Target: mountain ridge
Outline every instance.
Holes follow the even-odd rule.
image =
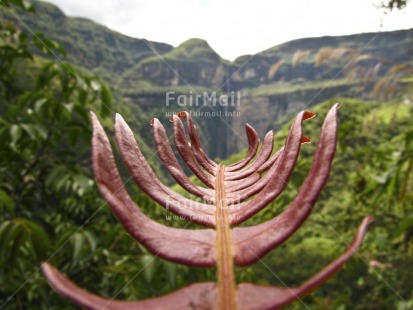
[[[413,29],[376,33],[368,33],[340,36],[326,36],[293,40],[277,45],[253,55],[244,55],[237,58],[232,62],[222,58],[205,40],[197,38],[188,39],[176,47],[163,43],[129,37],[84,18],[67,17],[59,8],[49,3],[34,1],[37,12],[36,17],[18,11],[18,17],[34,31],[42,31],[49,37],[62,43],[68,53],[67,60],[91,71],[109,83],[117,99],[128,105],[137,105],[150,118],[154,116],[167,118],[166,112],[171,113],[183,110],[217,111],[218,116],[228,112],[235,112],[240,116],[229,118],[200,118],[198,122],[205,139],[205,146],[212,156],[223,158],[246,147],[244,140],[228,133],[233,131],[242,133],[245,122],[253,122],[260,136],[270,129],[278,129],[282,124],[282,115],[290,114],[335,96],[366,98],[372,85],[346,81],[342,63],[324,63],[318,66],[314,55],[309,55],[298,64],[293,63],[292,57],[297,50],[316,50],[324,46],[341,47],[351,47],[357,50],[374,53],[384,57],[389,57],[394,61],[412,62],[413,48]],[[242,97],[238,106],[209,105],[205,104],[200,107],[189,104],[181,105],[166,105],[166,96],[168,92],[185,96],[188,100],[195,94],[202,95],[206,93],[208,97],[241,93]],[[221,138],[218,143],[212,138],[217,136]],[[13,20],[13,15],[6,18]],[[148,133],[147,142],[151,140]]]
[[[38,17],[34,19],[26,14],[22,14],[19,16],[26,25],[35,31],[41,31],[47,33],[51,38],[60,41],[68,52],[69,61],[89,69],[96,69],[98,74],[106,73],[104,78],[111,77],[105,69],[111,73],[121,74],[140,63],[157,62],[181,60],[187,62],[205,62],[210,61],[221,64],[227,67],[226,76],[234,76],[232,85],[239,89],[246,86],[251,87],[251,79],[255,79],[255,83],[269,82],[265,77],[268,72],[267,68],[262,72],[252,72],[250,67],[271,65],[282,59],[291,58],[291,51],[302,49],[310,49],[314,50],[322,46],[343,46],[357,48],[364,50],[382,51],[381,56],[390,56],[394,60],[407,61],[413,49],[413,45],[405,44],[413,41],[413,29],[407,29],[385,32],[371,32],[339,36],[325,36],[295,39],[274,46],[252,55],[241,55],[232,61],[222,58],[216,51],[212,49],[207,41],[199,38],[190,38],[175,47],[166,43],[151,41],[147,39],[130,37],[93,21],[87,18],[66,16],[61,9],[49,2],[33,1]],[[190,44],[198,53],[189,53],[185,54],[181,52]],[[247,81],[247,85],[238,85],[240,80]],[[302,68],[294,68],[295,72],[303,71]],[[185,81],[189,84],[195,84],[190,79]],[[212,84],[219,85],[222,81],[218,78],[218,82]],[[297,74],[293,74],[289,79],[296,78]],[[168,85],[174,86],[177,82],[172,82]],[[208,49],[209,53],[202,53]],[[159,56],[163,56],[161,60]]]

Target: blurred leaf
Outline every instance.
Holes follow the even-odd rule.
[[[13,212],[14,208],[14,202],[13,200],[4,190],[0,189],[0,212],[3,212],[3,210],[7,210],[9,212]]]
[[[37,124],[33,126],[33,128],[43,140],[47,139],[48,135],[48,129],[42,124]]]
[[[84,235],[89,243],[90,249],[92,252],[95,251],[96,248],[98,243],[98,239],[96,237],[91,231],[87,230],[85,232],[84,230]]]
[[[27,238],[28,234],[23,225],[18,225],[17,223],[16,228],[16,232],[14,236],[14,240],[12,240],[11,250],[9,252],[9,257],[8,264],[7,268],[12,268],[16,263],[19,257],[19,251],[23,244]]]
[[[45,260],[50,249],[51,249],[51,245],[49,237],[43,227],[33,221],[26,219],[21,219],[20,221],[27,226],[30,233],[30,239],[35,253],[38,260],[39,261]]]
[[[87,91],[85,89],[81,88],[78,93],[78,100],[81,105],[85,105],[86,103],[87,95]]]
[[[23,0],[4,0],[0,1],[0,7],[2,6],[9,7],[12,5],[14,5],[20,8],[29,12],[34,13],[35,11],[33,6],[29,1]]]
[[[8,225],[4,227],[4,231],[2,233],[2,238],[0,241],[0,269],[5,268],[4,264],[6,264],[10,259],[11,254],[10,252],[13,247],[17,237],[19,237],[21,232],[23,231],[23,226],[22,226],[15,222],[11,222],[10,225]]]
[[[73,251],[72,259],[75,263],[79,257],[80,254],[85,242],[85,237],[81,232],[77,232],[72,236],[73,250]]]
[[[23,128],[26,133],[30,136],[31,140],[35,140],[36,136],[35,138],[35,133],[34,126],[31,124],[20,124],[21,128]]]
[[[410,131],[406,133],[405,138],[405,147],[408,148],[411,144],[411,143],[413,140],[413,131]]]
[[[41,111],[44,106],[48,101],[48,99],[46,98],[42,98],[38,100],[35,103],[35,110],[38,114]]]
[[[74,235],[75,231],[74,229],[68,229],[66,230],[58,236],[58,238],[56,242],[56,247],[59,248],[65,245],[70,239],[73,235]]]
[[[157,269],[158,263],[156,259],[157,258],[153,256],[148,254],[146,254],[141,257],[141,262],[144,276],[146,280],[146,281],[151,282],[155,273]]]
[[[11,143],[12,145],[16,145],[16,144],[21,137],[22,133],[21,127],[18,125],[15,124],[10,127],[10,131]]]
[[[63,55],[67,55],[62,45],[56,41],[53,40],[46,37],[43,33],[39,32],[34,32],[33,39],[34,44],[36,45],[38,49],[42,51],[49,56],[56,56],[56,53],[59,53]]]
[[[163,266],[165,269],[168,281],[172,288],[175,288],[176,286],[177,267],[177,265],[166,261],[163,261]]]
[[[67,169],[65,166],[59,165],[57,166],[55,166],[47,176],[45,181],[45,185],[48,187],[52,187],[57,188],[57,185],[56,185],[63,177],[67,176]]]
[[[9,221],[4,221],[0,226],[0,251],[1,249],[0,256],[3,252],[4,255],[3,249],[5,249],[6,245],[6,239],[8,234],[9,234],[11,226],[13,226],[11,222]]]
[[[411,215],[401,220],[401,221],[397,226],[393,232],[393,238],[396,238],[405,232],[412,227],[413,227],[413,215]]]
[[[102,84],[101,87],[101,101],[102,99],[101,109],[100,111],[102,116],[105,117],[109,116],[111,111],[110,106],[111,108],[112,96],[109,87],[104,84]]]

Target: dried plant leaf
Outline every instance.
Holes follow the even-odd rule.
[[[236,193],[241,201],[242,201],[250,197],[255,194],[257,194],[252,200],[235,205],[229,198],[228,205],[228,211],[231,216],[231,224],[238,224],[246,220],[262,209],[277,197],[285,187],[294,168],[300,149],[302,138],[302,130],[301,125],[308,115],[304,112],[300,112],[290,130],[285,147],[280,157],[260,180],[253,185]]]
[[[225,184],[227,192],[235,192],[245,188],[248,187],[256,182],[260,179],[260,175],[258,173],[254,173],[243,179],[242,180],[228,181],[225,182]]]
[[[56,291],[81,306],[91,310],[104,309],[112,310],[147,309],[216,309],[216,287],[214,283],[205,283],[193,284],[170,294],[161,297],[149,299],[142,301],[121,301],[106,299],[90,293],[78,287],[52,266],[47,263],[42,263],[42,270],[49,282]],[[287,288],[282,288],[265,286],[249,283],[242,283],[237,286],[237,301],[238,309],[242,310],[259,309],[279,309],[288,304],[308,294],[326,281],[336,273],[348,259],[350,259],[360,246],[366,233],[367,225],[372,221],[372,217],[366,217],[361,224],[356,235],[346,251],[339,257],[314,276],[299,287]]]
[[[215,226],[215,222],[214,215],[215,211],[212,205],[202,203],[191,200],[175,192],[160,182],[145,159],[136,143],[133,133],[121,116],[117,113],[115,125],[115,138],[119,148],[120,153],[136,184],[150,197],[164,207],[172,212],[185,218],[195,223],[206,226]]]
[[[185,136],[185,130],[182,123],[178,117],[174,115],[173,117],[174,129],[174,141],[177,149],[182,158],[186,164],[197,177],[206,185],[211,188],[214,188],[215,185],[214,182],[215,179],[212,174],[205,173],[203,169],[198,164],[189,144],[188,143]]]
[[[356,235],[346,251],[339,257],[314,276],[299,287],[287,288],[270,287],[247,283],[238,284],[238,301],[239,309],[279,309],[295,300],[299,299],[308,294],[326,281],[338,271],[346,261],[352,257],[352,256],[360,246],[365,235],[368,224],[372,221],[372,217],[366,217],[361,224]]]
[[[99,296],[90,293],[80,288],[62,274],[54,267],[47,263],[42,263],[42,270],[52,287],[58,292],[67,298],[71,300],[80,306],[92,310],[99,310],[103,309],[112,310],[120,310],[143,309],[151,310],[170,309],[214,309],[216,297],[215,283],[200,283],[191,285],[169,294],[161,297],[148,299],[141,301],[121,301],[103,298]]]
[[[284,150],[284,147],[281,148],[281,149],[276,152],[264,163],[257,169],[257,173],[261,173],[266,171],[273,166],[278,159],[282,154]]]
[[[226,171],[224,175],[225,175],[225,181],[227,181],[243,179],[254,173],[260,167],[266,162],[271,154],[273,147],[273,140],[274,136],[273,131],[269,131],[264,139],[262,146],[255,159],[253,163],[245,169],[241,170],[233,171]]]
[[[208,188],[197,186],[187,177],[174,155],[165,130],[159,120],[153,118],[154,137],[159,157],[178,183],[190,193],[205,199],[205,203],[196,202],[174,192],[160,182],[140,151],[133,133],[120,115],[116,115],[115,137],[120,153],[134,180],[148,196],[169,210],[195,223],[216,228],[192,230],[167,227],[153,221],[144,215],[128,195],[117,169],[109,140],[96,117],[92,112],[93,134],[93,168],[100,191],[128,233],[155,255],[173,262],[202,267],[217,266],[217,283],[204,283],[194,284],[162,297],[139,301],[120,301],[105,299],[82,290],[49,264],[43,262],[42,269],[49,282],[58,292],[87,309],[245,309],[277,309],[307,294],[328,279],[347,261],[360,245],[371,217],[367,217],[362,223],[354,240],[344,254],[298,288],[285,288],[267,287],[246,283],[235,285],[234,264],[242,266],[255,262],[290,237],[310,214],[315,203],[328,178],[336,146],[338,103],[329,112],[323,124],[312,167],[296,197],[288,208],[275,218],[255,226],[236,228],[231,227],[248,219],[275,199],[285,187],[295,165],[302,144],[311,142],[309,138],[303,135],[301,125],[304,120],[314,117],[312,112],[300,112],[293,123],[284,146],[272,156],[273,140],[272,130],[267,134],[258,153],[259,140],[256,131],[247,124],[246,129],[249,145],[246,157],[239,162],[227,167],[217,164],[208,157],[202,148],[198,133],[189,113],[181,112],[171,118],[174,123],[174,141],[181,156],[190,169],[201,179]],[[186,138],[185,129],[180,118],[186,118],[190,142]]]
[[[309,173],[291,205],[283,212],[275,218],[261,224],[250,227],[233,228],[232,234],[235,262],[238,265],[248,265],[256,261],[273,249],[282,243],[296,231],[310,214],[315,203],[324,186],[327,181],[335,151],[337,131],[337,112],[338,104],[331,109],[324,122],[314,158],[313,164]]]
[[[215,175],[215,169],[217,165],[214,161],[209,158],[203,150],[201,144],[200,139],[195,126],[189,113],[185,111],[178,113],[179,118],[184,114],[187,122],[188,131],[191,143],[191,148],[197,161],[199,162],[201,166],[213,175]]]
[[[225,170],[228,171],[235,171],[240,169],[244,167],[253,159],[257,152],[259,145],[260,140],[257,133],[253,127],[248,124],[246,124],[245,129],[248,141],[248,150],[245,158],[238,162],[231,165],[227,166]]]
[[[179,164],[176,158],[170,145],[168,137],[164,128],[158,119],[153,119],[152,125],[154,129],[154,138],[157,149],[158,157],[160,158],[164,165],[174,178],[177,182],[180,185],[190,193],[194,195],[204,199],[204,200],[213,202],[215,193],[211,190],[205,189],[197,186],[191,182]]]
[[[144,215],[132,200],[125,189],[117,168],[115,162],[109,141],[95,115],[92,112],[93,130],[93,168],[99,189],[102,195],[108,203],[128,233],[142,244],[152,253],[167,260],[195,266],[211,266],[215,264],[215,231],[211,229],[199,230],[190,230],[173,228],[165,226],[153,221]]]

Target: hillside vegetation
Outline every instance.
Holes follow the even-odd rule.
[[[214,117],[205,122],[199,119],[199,126],[204,134],[205,146],[211,156],[224,158],[243,149],[246,146],[231,134],[231,127],[237,132],[243,132],[244,123],[252,122],[261,135],[267,130],[285,122],[279,118],[286,114],[296,113],[304,106],[310,106],[335,96],[368,98],[372,87],[371,82],[347,80],[346,63],[340,62],[328,62],[318,63],[317,51],[322,48],[354,49],[359,53],[368,53],[383,57],[395,63],[412,63],[413,30],[402,30],[390,32],[358,34],[347,36],[308,38],[287,42],[256,54],[240,56],[233,63],[221,58],[205,40],[194,38],[186,41],[176,47],[144,39],[130,38],[84,18],[66,17],[60,9],[46,2],[33,1],[38,18],[21,10],[12,14],[8,11],[2,14],[0,18],[15,21],[24,32],[37,31],[44,32],[49,37],[60,42],[67,51],[67,57],[59,55],[58,59],[65,59],[96,74],[111,85],[115,98],[130,105],[137,105],[145,115],[147,121],[154,117],[167,119],[164,112],[177,112],[183,109],[191,111],[217,111],[223,113],[227,108],[207,103],[201,107],[187,104],[183,107],[176,104],[167,106],[165,97],[166,91],[189,97],[193,94],[201,95],[214,93],[218,96],[240,91],[241,102],[240,106],[229,107],[229,110],[239,112],[240,117],[227,119]],[[216,127],[223,133],[219,148],[210,137],[217,133]],[[385,64],[378,70],[376,78],[382,76],[390,66]],[[151,136],[144,130],[142,138],[146,144],[151,145]],[[370,61],[359,62],[364,70],[372,66]],[[297,52],[305,56],[298,62],[293,59]]]
[[[110,60],[110,55],[123,46],[136,44],[137,55],[124,55],[124,66],[132,71],[157,62],[143,41],[123,37],[86,20],[67,18],[52,5],[35,2],[37,13],[31,13],[21,0],[3,0],[0,5],[0,259],[0,309],[78,309],[48,286],[39,268],[41,261],[47,260],[82,287],[104,297],[128,300],[160,296],[192,283],[215,280],[215,269],[191,268],[162,261],[149,253],[126,233],[99,194],[91,170],[91,128],[88,111],[94,111],[102,122],[109,137],[113,138],[113,117],[116,111],[122,114],[136,134],[139,145],[157,174],[165,181],[167,177],[154,159],[149,119],[158,115],[170,132],[164,104],[153,104],[169,86],[153,81],[137,79],[147,89],[133,94],[121,89],[122,84],[109,84],[123,76],[121,65]],[[241,81],[249,84],[249,103],[253,113],[243,115],[257,122],[267,115],[268,121],[260,125],[259,135],[263,139],[265,129],[276,129],[275,150],[283,145],[296,109],[300,109],[298,94],[314,97],[320,89],[329,88],[329,96],[320,104],[321,95],[306,109],[317,113],[317,117],[304,123],[303,131],[313,142],[302,146],[298,163],[285,192],[272,204],[244,224],[249,225],[268,220],[286,208],[295,196],[310,167],[322,122],[329,108],[336,102],[340,102],[338,144],[329,180],[311,216],[300,230],[284,245],[253,266],[236,269],[237,281],[284,286],[297,285],[316,273],[346,248],[362,218],[370,213],[375,219],[360,250],[335,277],[304,299],[291,305],[286,309],[411,309],[413,304],[413,138],[411,88],[389,100],[377,101],[340,97],[336,94],[356,95],[362,86],[352,81],[346,91],[346,80],[336,80],[330,84],[322,78],[288,83],[288,79],[260,82],[260,74]],[[198,61],[202,71],[202,64],[233,70],[242,59],[230,63],[220,58],[204,40],[188,40],[177,48],[155,43],[156,50],[178,66]],[[149,200],[131,181],[126,169],[119,161],[119,167],[128,191],[145,214],[160,223],[176,227],[198,227],[183,220],[168,218],[169,212]],[[224,137],[225,128],[221,119],[198,118],[194,121],[202,127],[202,142],[214,150],[211,155],[223,157],[227,142]],[[289,48],[298,49],[304,44],[316,49],[325,38],[300,40],[261,53],[251,60],[250,66],[257,65],[255,72],[268,72],[270,61],[264,66],[264,62],[281,50],[287,58]],[[410,30],[389,34],[388,42],[399,42],[397,56],[400,61],[408,60],[403,51]],[[19,24],[11,22],[15,13],[34,27],[43,24],[44,35],[26,34]],[[88,33],[98,40],[94,48],[82,47],[80,34]],[[279,111],[286,111],[279,119],[273,118],[269,106],[282,99],[283,104]],[[63,27],[74,27],[59,36],[52,25],[55,16]],[[245,155],[244,150],[221,161],[226,164],[237,161]],[[98,63],[92,54],[98,50],[100,44],[108,45]],[[369,34],[344,38],[360,44],[368,39]],[[177,83],[171,90],[187,93],[189,86]],[[199,91],[216,89],[216,83],[209,86],[197,85]],[[392,49],[383,41],[377,41],[377,48]],[[116,44],[103,43],[109,32]],[[20,10],[12,11],[4,5],[16,5]],[[81,48],[85,48],[85,58],[79,57]],[[312,61],[303,58],[303,66]],[[242,139],[233,133],[233,139]],[[247,75],[253,71],[240,71]]]

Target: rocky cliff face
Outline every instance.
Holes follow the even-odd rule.
[[[203,85],[207,87],[217,86],[223,83],[226,73],[224,65],[220,63],[208,63],[204,62],[194,63],[183,61],[172,60],[167,62],[151,61],[140,63],[129,71],[125,73],[124,78],[125,82],[129,84],[133,83],[134,81],[145,80],[155,85],[160,86],[198,85]]]
[[[139,84],[139,80],[145,79],[154,87],[154,91],[174,91],[188,97],[189,92],[198,92],[203,89],[208,92],[215,91],[219,94],[241,93],[241,103],[228,108],[232,112],[231,117],[209,120],[210,128],[203,129],[209,133],[220,124],[221,130],[220,139],[225,139],[229,149],[216,149],[216,145],[209,147],[214,156],[226,157],[229,153],[241,150],[245,145],[245,137],[243,137],[243,127],[248,120],[257,130],[262,137],[268,129],[275,129],[281,124],[280,116],[289,115],[326,99],[336,96],[366,97],[372,87],[371,83],[359,84],[344,80],[346,73],[341,63],[327,63],[317,64],[316,53],[321,47],[336,48],[349,48],[388,58],[395,62],[407,62],[412,60],[413,50],[413,29],[387,33],[375,33],[336,37],[312,38],[292,41],[254,55],[240,57],[231,63],[220,58],[205,41],[197,39],[189,40],[161,56],[144,60],[124,75],[124,84]],[[297,64],[293,62],[293,55],[298,51],[307,51],[307,56]],[[128,94],[134,94],[135,98],[139,97],[139,89]],[[367,61],[362,64],[367,70],[371,64]],[[382,73],[388,69],[385,64],[381,68]],[[181,108],[193,109],[193,106],[185,106]],[[202,51],[198,55],[190,51]],[[225,111],[225,106],[220,106],[221,111]],[[227,134],[236,132],[242,135]],[[187,86],[184,90],[179,86]],[[163,87],[156,90],[157,86]]]
[[[224,62],[221,58],[209,45],[206,41],[199,39],[190,39],[177,47],[162,55],[161,57],[157,56],[146,58],[124,73],[123,78],[125,83],[132,84],[141,80],[145,80],[154,85],[161,86],[200,85],[207,87],[211,87],[218,86],[224,82],[227,72]]]
[[[325,88],[321,92],[320,88],[306,89],[299,90],[287,93],[252,96],[247,96],[242,99],[240,104],[236,109],[237,115],[231,119],[231,127],[234,132],[242,133],[246,122],[255,128],[262,138],[269,130],[276,130],[282,127],[285,121],[294,117],[296,113],[311,106],[330,98],[348,95],[353,91],[356,95],[362,93],[357,88],[357,84],[352,87],[346,85],[332,85]],[[232,149],[241,150],[247,146],[245,139],[236,136],[230,141]]]

